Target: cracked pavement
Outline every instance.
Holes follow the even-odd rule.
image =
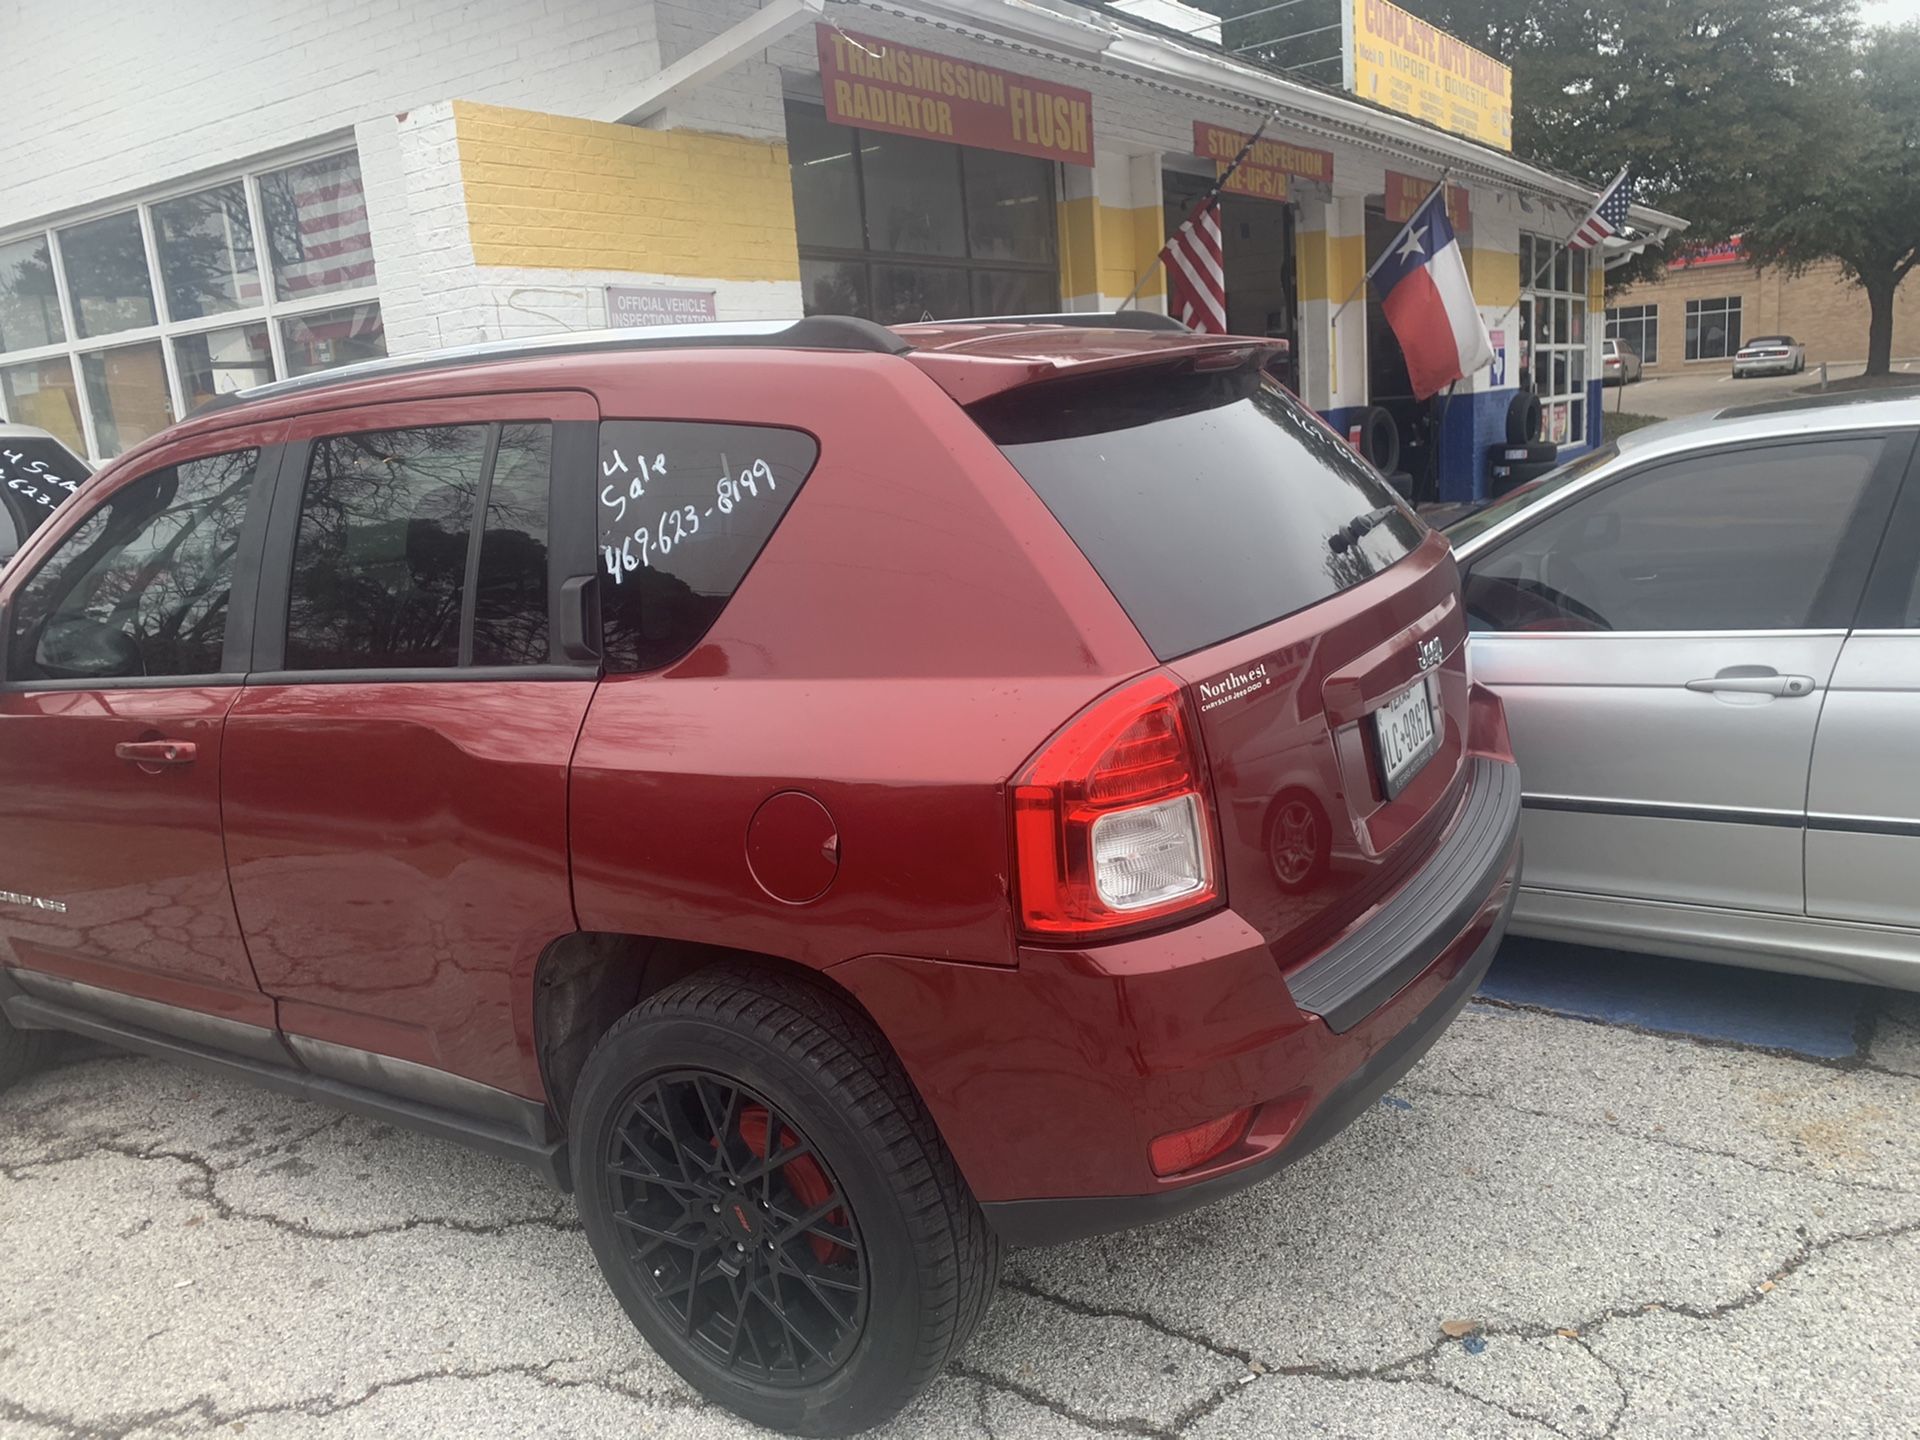
[[[1566,1437],[1913,1436],[1920,1392],[1920,997],[1866,991],[1859,1054],[1839,1063],[1623,1028],[1507,1005],[1474,1005],[1393,1093],[1346,1133],[1275,1181],[1153,1229],[1008,1258],[999,1298],[965,1356],[883,1434],[893,1440],[1106,1436]],[[74,1042],[61,1063],[0,1098],[0,1437],[532,1436],[764,1434],[703,1402],[641,1343],[602,1285],[570,1202],[511,1164],[299,1101]]]

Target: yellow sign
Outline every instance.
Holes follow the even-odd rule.
[[[1510,151],[1512,147],[1511,71],[1506,65],[1384,0],[1350,0],[1347,42],[1348,88],[1358,96],[1464,136]]]

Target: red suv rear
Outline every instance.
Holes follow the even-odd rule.
[[[1335,435],[1264,376],[1267,342],[1033,325],[906,326],[815,318],[783,328],[620,338],[386,363],[268,387],[175,427],[104,470],[32,538],[0,584],[6,651],[0,706],[0,1085],[22,1073],[53,1028],[79,1031],[377,1114],[527,1161],[573,1193],[608,1281],[644,1335],[692,1384],[751,1419],[800,1433],[841,1434],[882,1420],[934,1376],[982,1317],[1005,1244],[1051,1243],[1165,1216],[1261,1179],[1326,1139],[1411,1066],[1469,996],[1503,931],[1518,860],[1518,788],[1497,700],[1470,684],[1451,553]]]

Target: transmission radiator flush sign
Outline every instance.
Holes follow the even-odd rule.
[[[1094,161],[1090,92],[821,24],[816,29],[827,118],[833,123],[1088,166]]]

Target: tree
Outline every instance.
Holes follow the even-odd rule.
[[[1822,260],[1838,260],[1844,275],[1867,292],[1870,314],[1866,375],[1890,373],[1895,297],[1902,280],[1920,263],[1920,23],[1875,31],[1859,49],[1853,68],[1812,87],[1819,102],[1815,121],[1802,136],[1800,158],[1773,178],[1744,232],[1743,245],[1752,259],[1797,273]]]
[[[1691,239],[1720,240],[1743,229],[1764,204],[1779,171],[1799,154],[1799,138],[1816,120],[1815,80],[1843,72],[1855,30],[1856,0],[1718,0],[1711,5],[1660,0],[1614,0],[1606,5],[1518,0],[1408,0],[1406,9],[1513,67],[1515,153],[1600,185],[1629,161],[1634,165],[1636,198],[1689,218]],[[1201,0],[1223,19],[1223,44],[1292,70],[1298,78],[1339,86],[1340,68],[1322,59],[1340,50],[1339,23],[1350,0],[1304,0],[1275,11],[1272,0]]]

